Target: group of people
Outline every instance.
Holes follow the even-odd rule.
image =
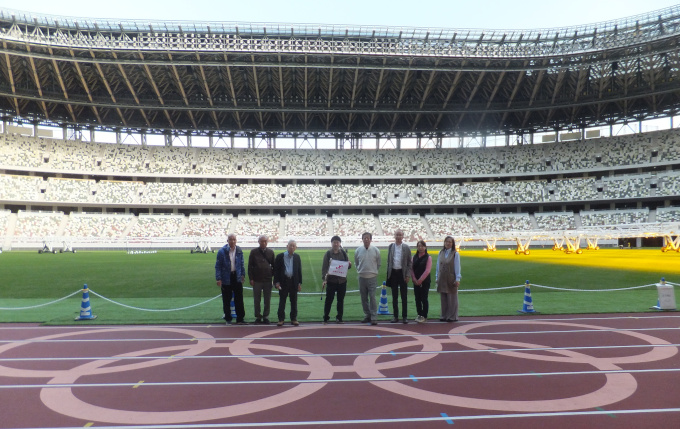
[[[302,290],[302,270],[300,256],[295,253],[297,246],[294,240],[288,242],[286,250],[275,257],[272,249],[268,248],[268,237],[263,235],[257,238],[259,246],[250,251],[248,266],[248,275],[250,284],[253,288],[255,318],[255,324],[269,324],[270,304],[272,290],[274,286],[279,292],[279,305],[277,313],[279,326],[284,325],[286,302],[290,300],[290,315],[291,324],[297,326],[297,293]],[[223,246],[217,253],[215,272],[217,286],[221,288],[224,317],[227,324],[232,323],[231,300],[233,295],[236,316],[235,325],[246,325],[243,298],[243,284],[245,280],[245,271],[243,251],[240,247],[236,245],[237,239],[235,234],[231,233],[228,237],[227,245]]]
[[[302,270],[300,256],[296,253],[297,245],[294,240],[289,240],[285,251],[275,256],[273,250],[268,247],[268,237],[263,235],[257,238],[259,246],[250,251],[248,262],[248,278],[253,289],[255,324],[269,324],[270,305],[272,289],[276,288],[279,293],[278,317],[277,326],[283,326],[285,319],[286,304],[290,301],[289,321],[293,325],[298,327],[297,312],[297,294],[302,291]],[[397,230],[394,235],[394,242],[388,246],[386,277],[386,284],[392,292],[393,323],[408,323],[408,283],[412,280],[417,314],[415,322],[422,323],[427,322],[429,310],[429,294],[433,261],[427,250],[427,244],[422,240],[418,241],[416,253],[412,254],[410,247],[403,240],[403,231]],[[238,238],[232,232],[228,237],[227,244],[218,251],[215,269],[216,285],[221,288],[225,322],[246,325],[243,298],[243,286],[246,274],[243,251],[236,243]],[[322,266],[322,288],[326,290],[323,319],[324,324],[329,323],[333,303],[337,298],[335,323],[343,323],[344,301],[347,289],[347,274],[353,265],[338,236],[332,236],[331,247],[324,255]],[[458,290],[461,278],[460,257],[453,237],[447,236],[436,260],[435,271],[436,289],[441,298],[441,310],[440,321],[453,322],[458,320]],[[366,231],[362,236],[362,245],[354,252],[354,264],[357,274],[364,317],[362,323],[377,324],[378,301],[376,297],[381,260],[380,250],[372,244],[372,234]],[[232,295],[234,301],[236,320],[232,321],[231,304]]]

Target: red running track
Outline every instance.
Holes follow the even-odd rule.
[[[314,427],[331,424],[341,427],[400,428],[436,427],[477,428],[595,428],[680,428],[680,316],[675,313],[574,316],[523,316],[504,318],[466,318],[456,323],[345,325],[304,324],[300,326],[108,326],[42,327],[31,325],[0,325],[0,428],[100,427],[161,428],[271,427],[276,426]]]

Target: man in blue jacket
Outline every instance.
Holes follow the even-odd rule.
[[[227,324],[231,324],[232,320],[230,305],[231,298],[233,292],[236,314],[236,324],[241,325],[247,324],[244,319],[245,313],[243,298],[243,283],[245,279],[245,270],[243,253],[240,247],[236,245],[237,239],[233,232],[228,235],[228,244],[222,247],[217,254],[215,269],[215,274],[217,286],[221,288],[224,316]]]

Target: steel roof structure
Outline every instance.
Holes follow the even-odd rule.
[[[169,133],[293,136],[451,136],[514,133],[518,134],[610,124],[674,115],[680,107],[680,5],[629,18],[583,26],[534,30],[463,30],[423,28],[355,27],[304,24],[113,21],[40,15],[0,9],[0,113],[6,118],[95,129]]]

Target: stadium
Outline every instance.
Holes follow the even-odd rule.
[[[1,407],[0,427],[74,427],[179,428],[310,426],[424,427],[455,423],[469,427],[678,427],[680,408],[676,374],[680,365],[680,342],[673,282],[680,274],[680,133],[676,123],[680,109],[680,5],[586,25],[526,30],[463,29],[398,26],[113,19],[62,16],[0,8],[0,388],[8,394]],[[439,293],[430,288],[430,320],[417,318],[411,291],[401,320],[389,313],[387,289],[381,288],[379,321],[364,318],[355,274],[347,275],[346,313],[321,321],[324,290],[319,270],[331,237],[338,235],[351,255],[366,230],[373,233],[373,243],[384,250],[400,229],[409,245],[425,240],[434,259],[446,236],[453,236],[462,256],[461,320],[437,317]],[[215,284],[215,251],[226,243],[231,232],[245,250],[257,248],[259,235],[267,235],[276,253],[295,239],[304,265],[298,317],[270,325],[253,323],[253,294],[246,285],[246,320],[233,327]]]
[[[378,242],[390,241],[394,228],[404,228],[409,242],[455,236],[458,242],[495,249],[496,240],[526,252],[531,241],[577,250],[580,243],[597,246],[599,241],[638,246],[649,236],[653,245],[678,251],[680,149],[673,121],[678,105],[678,25],[680,9],[673,7],[640,16],[588,26],[540,31],[498,32],[376,28],[272,24],[88,21],[1,11],[3,54],[0,102],[4,117],[0,153],[0,228],[4,231],[2,249],[62,250],[97,248],[205,248],[223,245],[227,231],[236,232],[246,244],[263,232],[281,243],[292,237],[304,246],[324,243],[336,233],[354,245],[363,231],[374,231]]]

